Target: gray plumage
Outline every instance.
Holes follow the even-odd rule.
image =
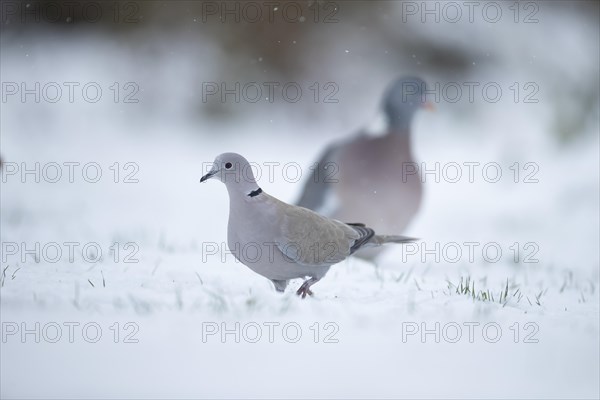
[[[382,106],[385,114],[387,125],[385,133],[381,136],[373,137],[361,132],[352,138],[333,143],[325,149],[311,175],[306,182],[297,204],[338,220],[360,220],[380,233],[403,232],[418,211],[422,197],[422,188],[419,173],[412,173],[418,166],[414,161],[411,146],[410,127],[415,113],[421,108],[429,106],[422,94],[426,86],[420,78],[403,78],[394,82],[386,92]],[[357,255],[372,259],[378,252],[361,251]]]
[[[240,155],[233,153],[223,153],[216,158],[211,171],[201,178],[201,183],[214,177],[226,184],[230,200],[228,230],[228,246],[236,258],[255,272],[271,280],[278,291],[283,291],[291,278],[308,278],[296,293],[303,297],[312,293],[310,287],[324,276],[332,265],[341,262],[360,248],[371,246],[379,246],[386,243],[403,243],[414,239],[401,236],[377,236],[372,229],[360,224],[348,224],[322,216],[308,209],[285,203],[262,191],[257,185],[248,162]]]

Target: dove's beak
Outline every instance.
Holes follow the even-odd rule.
[[[200,181],[201,183],[209,179],[217,173],[218,171],[218,170],[214,168],[205,175],[201,177]]]
[[[422,108],[428,111],[435,111],[435,107],[433,103],[428,101],[422,103]]]

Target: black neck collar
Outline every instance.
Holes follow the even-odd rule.
[[[254,197],[260,194],[261,192],[262,194],[262,190],[259,186],[259,188],[255,190],[250,192],[247,196],[252,197]]]

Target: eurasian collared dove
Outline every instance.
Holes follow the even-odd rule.
[[[402,233],[419,209],[422,196],[421,180],[411,150],[410,128],[414,114],[421,108],[431,108],[431,104],[424,100],[425,82],[418,78],[402,78],[394,82],[389,88],[384,96],[383,107],[387,123],[386,132],[381,136],[374,137],[362,133],[350,139],[334,143],[327,147],[306,183],[297,205],[311,209],[323,215],[340,220],[359,220],[379,232],[391,232]],[[356,254],[369,260],[378,254],[374,251],[364,250]]]
[[[230,200],[228,230],[228,247],[236,258],[255,272],[271,280],[277,291],[284,291],[290,279],[307,278],[296,293],[301,296],[312,295],[310,287],[324,276],[332,265],[341,262],[360,248],[366,246],[379,246],[385,243],[399,243],[415,240],[404,236],[376,235],[373,230],[361,224],[345,223],[322,216],[308,209],[285,203],[264,192],[256,182],[250,165],[246,159],[235,153],[223,153],[216,158],[210,171],[200,179],[200,183],[215,177],[226,184]]]

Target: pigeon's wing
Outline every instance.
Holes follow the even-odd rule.
[[[336,182],[337,165],[335,163],[335,154],[339,149],[339,144],[332,144],[323,152],[318,162],[311,166],[311,173],[305,183],[300,198],[296,203],[298,206],[307,208],[319,212],[324,212],[328,198],[331,196],[332,184]]]
[[[299,264],[309,266],[329,266],[344,260],[354,251],[354,246],[362,241],[369,233],[357,229],[341,222],[324,217],[310,210],[304,208],[282,204],[283,209],[279,235],[277,244],[280,251],[291,260]]]
[[[325,149],[318,162],[311,166],[311,173],[308,179],[305,183],[300,198],[297,202],[296,205],[310,209],[323,215],[333,215],[338,207],[334,189],[339,182],[340,175],[339,172],[340,166],[338,161],[340,153],[344,151],[348,146],[356,142],[363,140],[368,137],[367,132],[361,131],[357,135],[345,140],[341,140],[330,145]]]

